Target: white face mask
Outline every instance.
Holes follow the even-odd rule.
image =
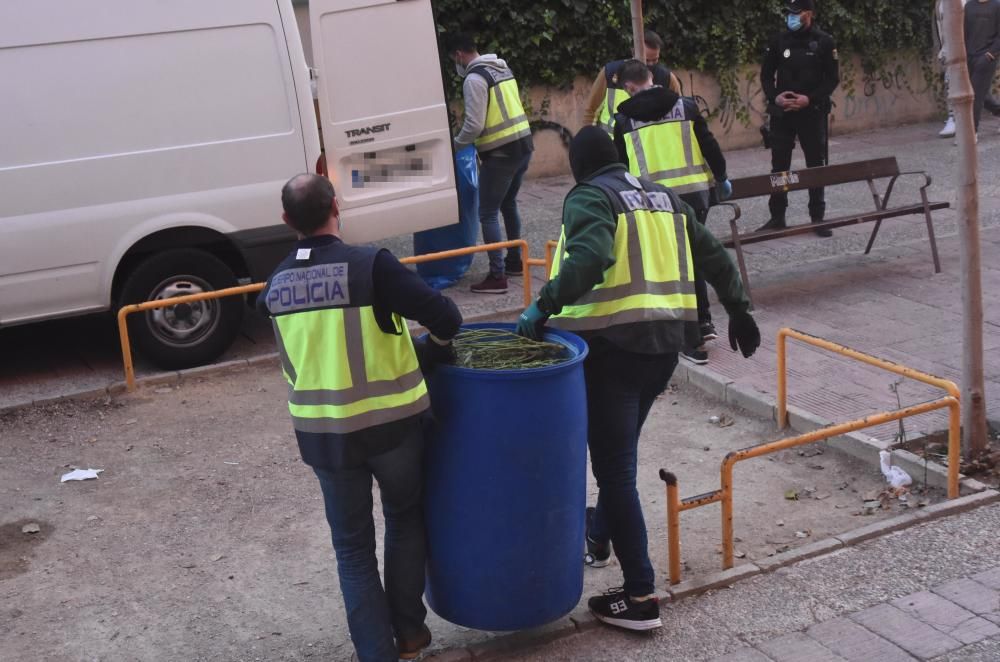
[[[464,77],[466,74],[466,68],[460,63],[456,61],[455,68],[457,73],[460,77]]]

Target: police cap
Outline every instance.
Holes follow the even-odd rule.
[[[815,8],[813,0],[787,0],[786,3],[785,12],[789,13],[798,14],[804,11],[814,11]]]

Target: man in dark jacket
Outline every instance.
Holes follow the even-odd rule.
[[[990,91],[997,68],[997,60],[1000,55],[1000,0],[969,0],[964,7],[964,31],[968,69],[971,83],[974,91],[974,122],[977,133],[984,105],[996,114],[996,102],[992,99]]]
[[[695,220],[694,212],[668,189],[630,174],[619,161],[614,145],[601,127],[587,126],[573,139],[568,156],[576,184],[564,201],[562,233],[551,280],[542,289],[538,300],[522,313],[517,327],[520,334],[537,339],[546,324],[575,332],[588,341],[589,353],[584,364],[589,425],[588,440],[593,472],[599,487],[596,508],[586,510],[587,563],[599,567],[608,563],[613,545],[624,575],[623,587],[590,599],[588,605],[597,618],[606,623],[631,630],[650,630],[661,626],[643,514],[636,487],[637,453],[640,430],[657,396],[665,390],[683,346],[685,321],[697,319],[693,283],[695,264],[713,286],[730,316],[729,338],[732,346],[749,358],[761,341],[737,270],[724,247]]]
[[[812,0],[788,0],[785,8],[787,29],[773,35],[766,50],[760,76],[770,115],[770,145],[772,153],[772,172],[783,172],[790,169],[796,137],[801,144],[807,167],[824,166],[828,161],[828,117],[831,107],[830,98],[839,83],[839,71],[837,51],[833,38],[818,28],[814,21],[815,8]],[[772,193],[769,203],[770,219],[760,230],[784,228],[786,224],[787,192]],[[812,222],[821,222],[825,215],[825,191],[821,187],[809,189],[809,213]],[[832,230],[820,227],[815,234],[824,237],[832,236]]]
[[[415,658],[431,641],[422,600],[426,558],[422,502],[423,417],[429,406],[427,391],[404,317],[417,320],[431,332],[423,351],[423,366],[452,357],[451,340],[463,321],[455,303],[429,287],[386,250],[345,244],[339,237],[339,215],[332,184],[327,178],[305,173],[291,179],[282,190],[283,220],[301,236],[290,255],[279,265],[258,298],[258,308],[272,319],[284,376],[289,384],[289,407],[302,459],[315,470],[323,495],[351,637],[361,662],[386,662]],[[373,516],[372,478],[379,484],[386,531],[384,588],[379,576]]]
[[[615,142],[619,157],[633,175],[647,178],[676,192],[694,211],[698,221],[704,225],[714,198],[727,199],[732,191],[727,174],[726,159],[693,98],[681,96],[672,90],[656,84],[643,63],[633,60],[620,67],[619,80],[631,97],[620,104],[614,130]],[[706,284],[700,274],[696,274],[695,286],[698,299],[698,331],[680,356],[696,364],[708,363],[708,354],[702,341],[715,339],[717,334],[712,321]]]

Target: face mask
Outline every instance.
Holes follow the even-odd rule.
[[[803,26],[801,16],[797,14],[787,14],[787,25],[790,31],[796,31],[800,30]]]
[[[466,73],[466,68],[460,63],[456,62],[455,64],[455,68],[457,73],[459,77],[464,77]]]

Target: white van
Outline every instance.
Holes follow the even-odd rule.
[[[0,8],[0,327],[114,309],[124,304],[222,288],[266,278],[295,239],[280,221],[280,186],[293,174],[324,169],[310,77],[290,0],[3,0]],[[310,23],[327,163],[342,208],[345,240],[363,243],[458,221],[450,132],[430,0],[310,0]],[[210,361],[227,348],[238,331],[245,301],[231,297],[134,315],[130,334],[139,351],[162,368],[186,367]]]

